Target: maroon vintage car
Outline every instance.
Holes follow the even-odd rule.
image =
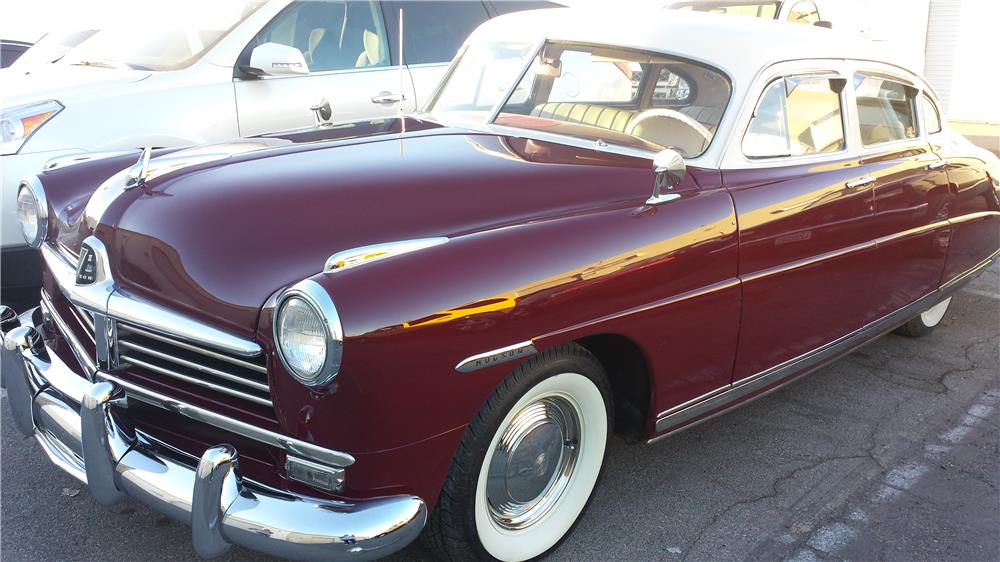
[[[956,288],[990,263],[1000,248],[1000,165],[943,125],[934,92],[920,76],[878,58],[831,31],[764,21],[666,12],[612,16],[557,10],[500,17],[480,27],[463,47],[425,112],[396,119],[340,124],[205,147],[62,163],[24,181],[18,202],[24,236],[41,252],[46,268],[40,307],[17,316],[4,310],[4,380],[17,426],[36,437],[54,463],[87,484],[97,502],[110,504],[126,494],[190,525],[198,555],[217,556],[234,543],[291,559],[355,559],[385,556],[422,535],[443,558],[527,560],[548,552],[568,533],[590,499],[612,432],[631,442],[653,442],[766,393],[893,329],[920,336],[940,322]]]

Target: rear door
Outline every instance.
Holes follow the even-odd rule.
[[[862,66],[851,76],[858,126],[856,130],[862,150],[860,172],[873,183],[875,220],[872,236],[876,241],[877,274],[872,285],[874,308],[869,312],[868,321],[875,321],[935,290],[939,287],[952,230],[948,220],[952,203],[944,161],[930,149],[919,118],[920,91],[909,78],[870,66]]]
[[[865,181],[847,131],[852,126],[847,108],[847,79],[842,61],[815,62],[825,66],[798,68],[805,63],[776,68],[772,77],[762,81],[757,91],[762,92],[740,142],[731,143],[724,162],[723,179],[735,202],[739,223],[740,277],[743,289],[742,317],[733,383],[747,380],[817,349],[861,328],[871,306],[869,287],[873,276],[873,246],[870,234],[873,212],[873,186]]]
[[[310,107],[328,99],[332,109],[332,122],[372,117],[390,117],[415,108],[412,83],[406,70],[394,65],[389,50],[389,36],[396,34],[395,28],[386,26],[379,3],[370,1],[305,0],[293,3],[267,24],[242,53],[238,65],[247,65],[253,47],[270,41],[297,48],[302,52],[309,67],[309,74],[300,76],[266,76],[257,78],[240,74],[234,83],[241,135],[245,136],[309,126],[315,123]]]

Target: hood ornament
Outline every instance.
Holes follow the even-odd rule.
[[[151,147],[147,145],[144,149],[137,162],[126,171],[126,179],[124,189],[126,190],[143,186],[149,171],[149,164],[151,153]]]

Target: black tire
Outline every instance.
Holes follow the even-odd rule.
[[[936,327],[940,325],[950,305],[951,296],[938,303],[933,307],[911,319],[906,323],[895,330],[894,333],[904,336],[916,338],[925,336],[933,332]],[[938,314],[931,314],[932,310]]]
[[[579,345],[569,344],[536,355],[515,369],[493,392],[473,418],[458,447],[435,508],[422,535],[423,543],[440,559],[452,561],[497,560],[482,544],[476,522],[476,496],[481,470],[494,437],[501,429],[501,424],[519,401],[544,381],[561,374],[569,373],[582,375],[591,381],[599,391],[607,414],[607,435],[602,443],[605,447],[612,433],[614,417],[610,386],[602,366],[594,356]],[[571,534],[589,504],[596,481],[582,509],[571,526],[555,544],[532,558],[543,556],[560,545]],[[603,468],[604,455],[602,451],[599,462]]]

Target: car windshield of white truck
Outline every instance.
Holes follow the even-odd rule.
[[[180,69],[192,64],[240,23],[266,2],[262,0],[216,0],[196,2],[189,0],[181,0],[158,4],[145,4],[141,14],[110,23],[70,52],[61,62],[76,65],[114,68],[121,67],[159,71]]]
[[[705,151],[715,134],[731,95],[730,80],[720,72],[706,65],[661,54],[611,47],[601,47],[555,42],[549,42],[540,51],[493,121],[496,125],[584,139],[653,152],[672,147],[686,157],[696,157]]]
[[[481,124],[488,119],[493,108],[507,92],[523,70],[537,45],[525,42],[504,42],[473,43],[459,53],[454,63],[444,78],[437,93],[429,102],[426,111],[442,116],[447,113],[449,117]]]

